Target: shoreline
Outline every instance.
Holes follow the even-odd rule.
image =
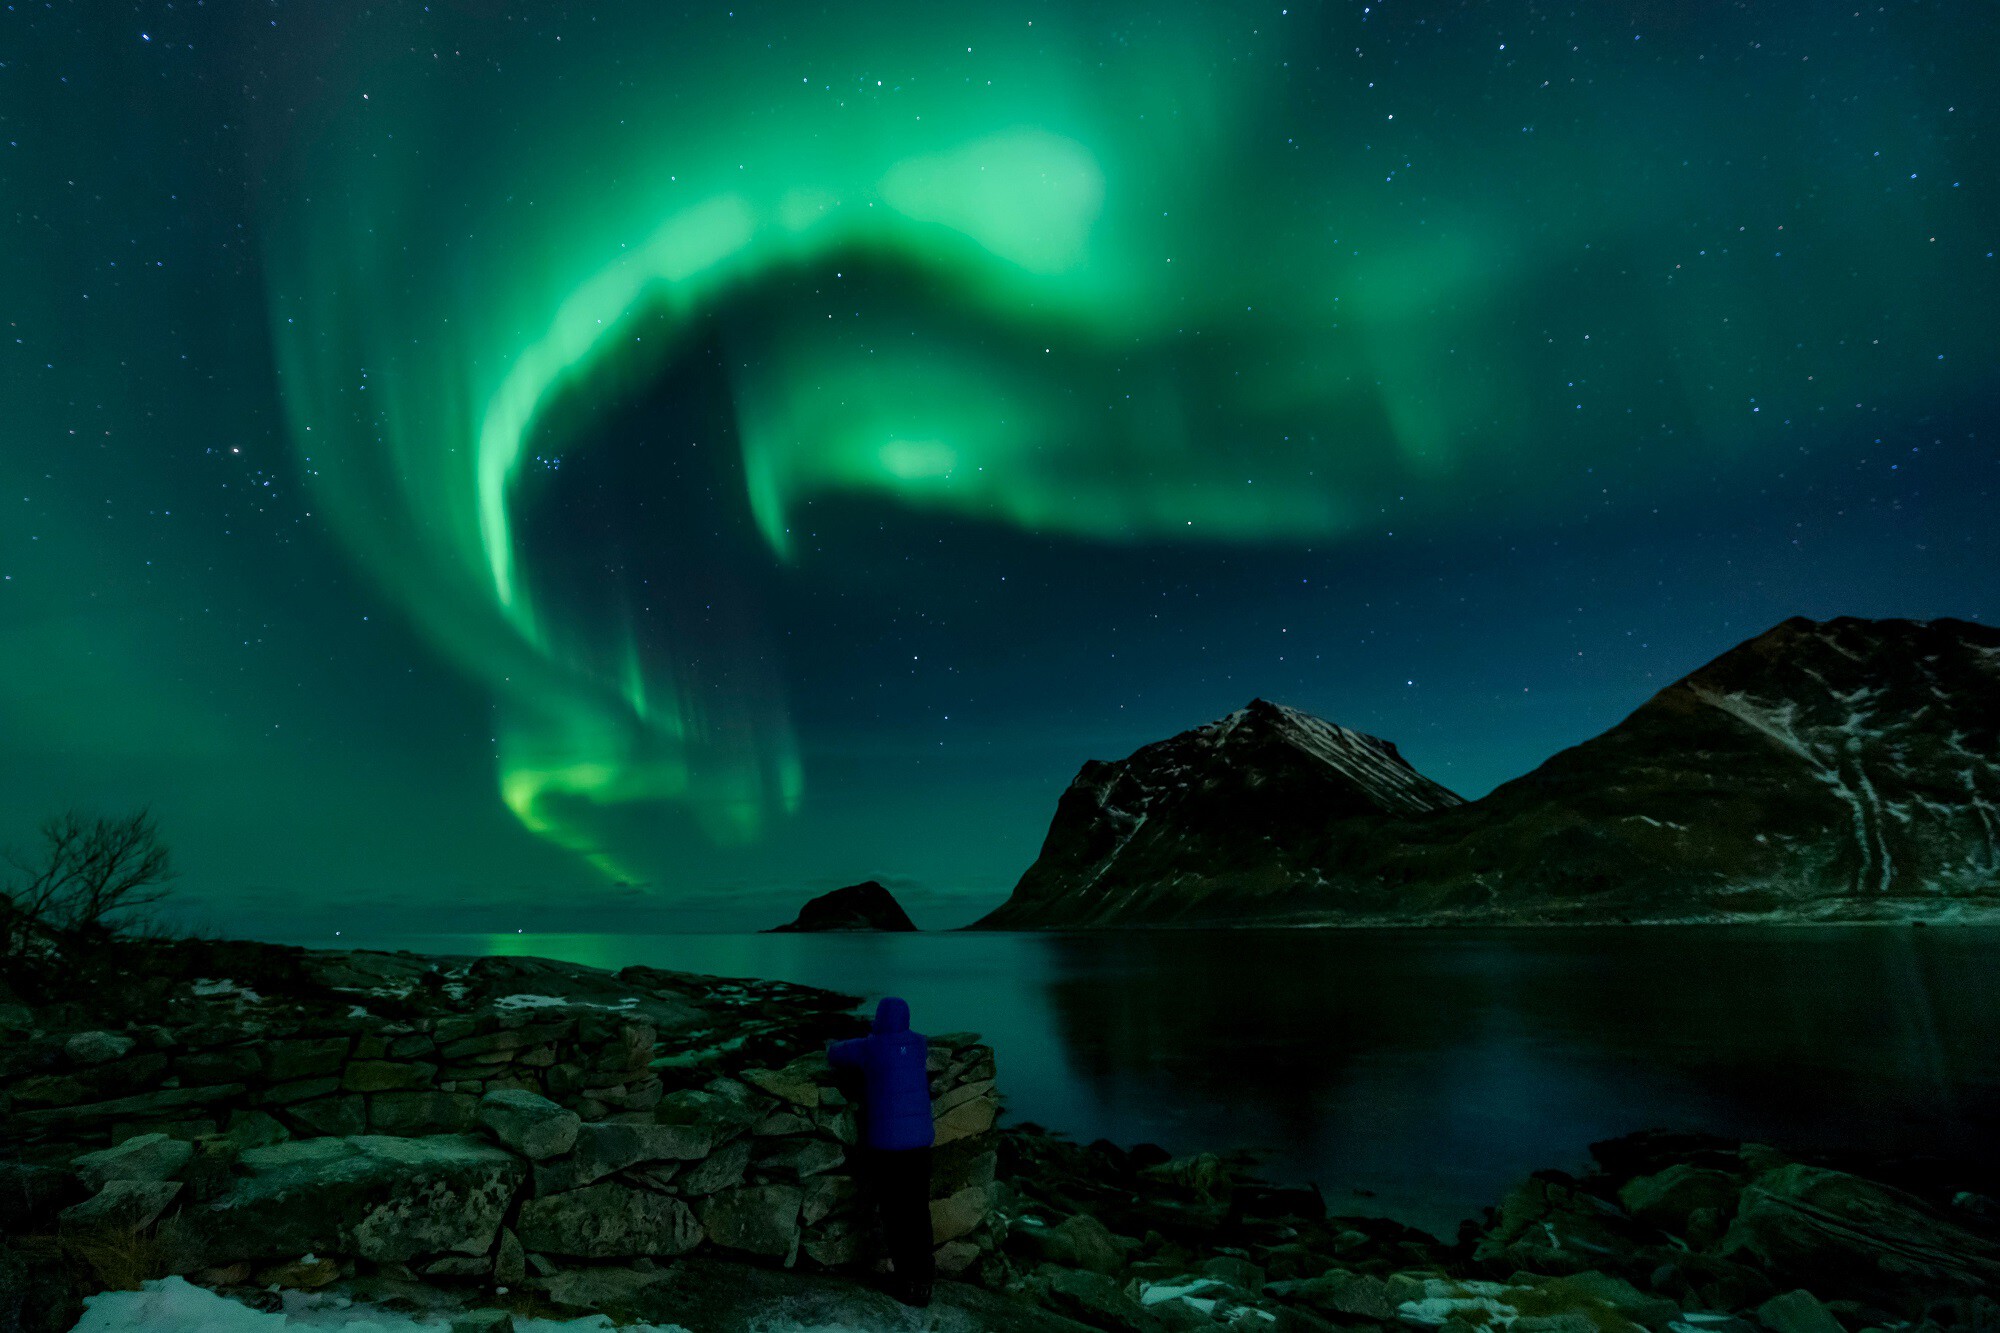
[[[850,996],[803,986],[631,967],[616,972],[533,957],[428,955],[198,941],[121,946],[122,980],[35,1007],[13,1002],[0,1037],[6,1251],[29,1262],[0,1261],[0,1309],[61,1311],[31,1328],[68,1329],[89,1290],[185,1280],[253,1309],[342,1300],[460,1323],[605,1314],[708,1332],[754,1326],[773,1306],[805,1302],[852,1327],[917,1328],[876,1290],[868,1226],[846,1158],[853,1115],[816,1048],[856,1027]],[[1853,1333],[1937,1325],[1940,1300],[1971,1324],[2000,1311],[2000,1186],[1964,1163],[1792,1157],[1776,1148],[1652,1130],[1594,1144],[1584,1174],[1541,1170],[1443,1238],[1303,1188],[1258,1179],[1254,1153],[1078,1143],[1030,1124],[998,1125],[1007,1073],[974,1033],[934,1037],[933,1093],[940,1143],[932,1206],[944,1311],[979,1328],[1155,1333],[1247,1320],[1295,1331],[1514,1327],[1537,1333]],[[124,1255],[114,1272],[83,1255]]]

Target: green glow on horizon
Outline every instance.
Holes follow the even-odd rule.
[[[660,371],[693,324],[803,274],[841,296],[760,306],[754,351],[729,365],[749,512],[776,561],[799,561],[793,518],[818,497],[851,496],[1090,541],[1307,542],[1450,520],[1469,504],[1552,511],[1588,497],[1591,459],[1639,440],[1660,450],[1659,476],[1694,452],[1735,460],[1767,450],[1784,403],[1753,419],[1756,353],[1811,331],[1684,236],[1685,182],[1637,176],[1577,200],[1575,181],[1616,174],[1632,149],[1615,116],[1569,118],[1531,139],[1510,123],[1458,138],[1408,125],[1423,96],[1378,96],[1367,69],[1330,72],[1311,101],[1280,76],[1284,28],[1197,5],[1154,13],[1112,44],[1100,37],[1116,7],[960,16],[888,4],[864,16],[786,15],[782,43],[748,40],[754,21],[683,41],[673,22],[641,9],[574,43],[603,62],[642,49],[652,77],[592,77],[530,62],[497,94],[470,73],[385,60],[305,148],[266,236],[274,342],[294,440],[344,542],[451,660],[493,692],[498,793],[522,824],[622,881],[657,877],[618,852],[618,812],[659,805],[720,842],[747,842],[802,801],[806,779],[772,654],[721,641],[642,651],[628,625],[577,624],[521,547],[516,520],[534,504],[532,453],[587,441],[589,407]],[[1809,230],[1780,180],[1744,208]],[[1881,265],[1844,297],[1862,307],[1905,279]],[[1251,44],[1265,64],[1217,62],[1224,43]],[[1826,350],[1829,372],[1865,353]]]

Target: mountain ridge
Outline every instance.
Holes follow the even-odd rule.
[[[1137,751],[1125,761],[1087,763],[1064,794],[1042,850],[1009,899],[974,928],[1081,928],[1118,925],[1551,924],[1636,921],[1871,920],[2000,913],[2000,630],[1970,622],[1790,618],[1667,685],[1608,731],[1559,753],[1476,801],[1464,803],[1411,768],[1391,744],[1266,701]],[[1292,733],[1343,737],[1336,754],[1352,759],[1356,743],[1408,773],[1409,790],[1446,796],[1408,803],[1319,800],[1342,783],[1332,772],[1288,772],[1274,795],[1231,754],[1193,741],[1261,707],[1278,712]],[[1149,831],[1149,855],[1103,855],[1104,825],[1119,813],[1109,793],[1148,784],[1162,746],[1186,762],[1177,780],[1237,793],[1247,820],[1167,818]]]

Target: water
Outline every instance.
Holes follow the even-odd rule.
[[[1320,1182],[1336,1212],[1388,1214],[1445,1234],[1537,1167],[1582,1168],[1588,1142],[1655,1125],[1820,1148],[1924,1148],[1993,1163],[2000,1153],[2000,928],[1751,928],[913,935],[429,936],[385,943],[432,952],[534,954],[612,968],[635,963],[716,974],[776,978],[874,997],[890,991],[910,999],[920,1028],[980,1030],[996,1049],[1010,1116],[1089,1138],[1155,1142],[1177,1152],[1245,1145],[1267,1151],[1271,1179]]]

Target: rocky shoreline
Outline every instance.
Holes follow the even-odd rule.
[[[801,1327],[1166,1331],[1224,1325],[1285,1330],[1516,1329],[1523,1333],[1849,1333],[2000,1327],[2000,1211],[1981,1182],[1933,1165],[1798,1161],[1769,1146],[1651,1133],[1596,1145],[1590,1174],[1539,1173],[1448,1242],[1384,1219],[1331,1216],[1319,1192],[1262,1183],[1248,1157],[1074,1143],[1030,1125],[997,1128],[1002,1073],[974,1033],[935,1036],[932,1087],[939,1142],[931,1208],[943,1281],[931,1312],[905,1311],[874,1288],[876,1260],[853,1167],[854,1109],[821,1055],[825,1039],[859,1031],[852,998],[790,985],[629,968],[616,973],[537,959],[455,958],[193,942],[126,946],[124,965],[73,996],[0,1007],[0,1329],[69,1329],[93,1292],[186,1280],[258,1311],[352,1301],[444,1329],[485,1329],[592,1314],[704,1332],[769,1326],[773,1309]]]

